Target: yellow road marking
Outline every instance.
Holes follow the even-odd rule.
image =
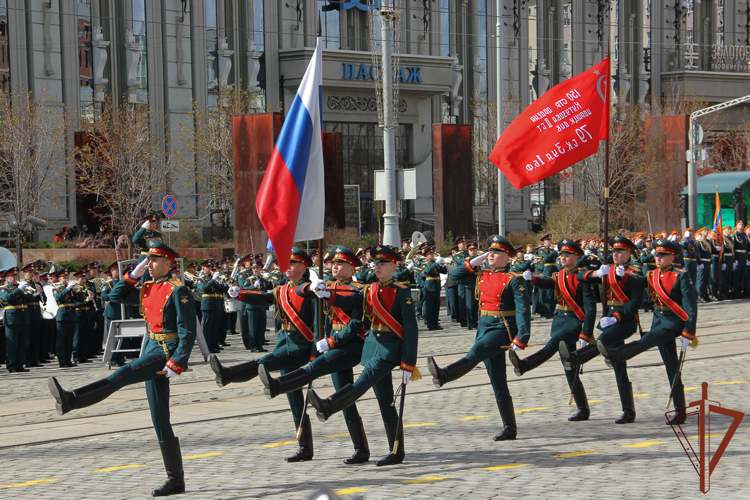
[[[509,463],[511,464],[507,464],[489,467],[483,468],[481,469],[485,470],[500,470],[516,468],[526,466],[530,464],[516,463]]]
[[[344,433],[340,434],[337,434],[324,436],[327,438],[346,437],[350,436],[350,434],[348,433]],[[365,434],[369,434],[369,431],[366,431]]]
[[[647,394],[645,393],[643,394],[635,394],[634,397],[642,397],[651,396],[651,394]]]
[[[634,444],[626,445],[622,445],[622,447],[634,448],[638,448],[647,447],[655,445],[662,444],[666,443],[667,442],[657,441],[646,441],[648,442],[643,442]]]
[[[429,476],[429,477],[417,479],[409,480],[404,480],[401,482],[415,484],[422,483],[439,481],[452,478],[454,477],[449,476],[443,477],[437,476]]]
[[[522,413],[527,412],[541,410],[545,410],[550,408],[546,407],[536,407],[538,408],[533,408],[525,409],[515,410],[515,413]]]
[[[268,444],[259,446],[261,448],[270,448],[283,446],[297,443],[296,439],[295,441],[287,441]]]
[[[553,456],[550,458],[569,458],[581,456],[589,454],[597,453],[601,452],[597,450],[585,450],[587,451],[583,451],[567,453]]]
[[[54,482],[59,480],[57,479],[40,479],[42,480],[27,481],[29,482],[15,484],[5,485],[1,485],[0,487],[2,488],[6,488],[21,487],[33,485]]]
[[[717,382],[712,385],[723,385],[742,384],[747,383],[747,381],[730,381],[726,382]]]
[[[461,421],[473,420],[475,419],[486,418],[490,416],[488,415],[479,415],[477,416],[472,416],[464,417],[456,419],[456,420]]]
[[[588,403],[594,403],[601,402],[605,401],[601,399],[599,400],[587,400]]]
[[[405,428],[410,427],[416,427],[429,426],[436,425],[436,423],[421,423],[417,424],[410,424],[402,426]]]
[[[349,489],[345,489],[334,491],[338,495],[344,495],[356,493],[366,491],[368,491],[368,489],[362,488],[347,488]]]
[[[94,472],[107,472],[120,470],[127,469],[145,467],[148,465],[130,464],[132,465],[119,466],[107,468],[105,468],[93,471]]]
[[[200,454],[188,456],[184,456],[183,459],[192,459],[208,457],[213,456],[223,455],[226,453],[222,452],[212,452],[210,453]]]
[[[698,389],[700,387],[686,387],[685,386],[684,391],[689,391]]]
[[[711,434],[706,434],[706,436],[711,437],[717,437],[724,436],[724,433],[709,433]],[[700,435],[693,435],[688,437],[691,439],[699,439],[700,437]]]

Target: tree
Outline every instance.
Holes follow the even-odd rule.
[[[64,163],[64,157],[60,159],[59,152],[64,151],[65,131],[64,116],[60,116],[50,104],[50,97],[46,90],[36,97],[30,92],[13,90],[10,92],[0,91],[0,199],[5,205],[4,210],[14,216],[21,230],[27,227],[29,216],[39,217],[42,206],[54,199],[54,193],[65,186],[55,178],[56,167]]]
[[[128,254],[132,255],[132,237],[141,225],[140,220],[146,214],[153,211],[155,205],[167,192],[172,177],[177,173],[181,158],[178,152],[171,147],[163,115],[143,105],[118,102],[114,97],[102,103],[102,108],[94,113],[94,123],[83,119],[79,121],[79,137],[74,152],[73,160],[77,166],[78,189],[80,193],[97,196],[97,207],[103,209],[97,217],[114,232],[125,234],[128,239]]]

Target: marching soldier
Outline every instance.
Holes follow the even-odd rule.
[[[136,249],[139,253],[138,261],[139,263],[147,258],[149,250],[148,241],[152,239],[162,242],[162,234],[156,230],[157,222],[157,218],[156,214],[149,214],[141,219],[142,224],[140,228],[133,237],[132,240]],[[144,281],[149,280],[148,272],[143,277]]]
[[[708,229],[704,227],[698,230],[696,234],[696,245],[699,255],[699,263],[697,273],[697,282],[696,284],[698,296],[698,300],[703,303],[711,302],[708,294],[712,264],[711,260],[711,250],[712,244],[711,240],[707,238]]]
[[[69,273],[65,270],[57,272],[61,280],[53,289],[54,297],[58,307],[56,318],[57,333],[56,346],[56,354],[60,368],[65,368],[77,366],[72,361],[74,339],[76,335],[78,327],[78,316],[75,303],[76,297],[76,293],[74,289],[78,284],[74,281],[69,281]]]
[[[222,325],[220,322],[224,307],[223,297],[226,290],[225,285],[222,284],[222,274],[218,271],[213,271],[213,261],[210,259],[203,259],[201,263],[202,272],[196,287],[201,296],[202,331],[209,349],[210,353],[218,353],[221,349],[219,345]]]
[[[644,248],[639,250],[641,267],[641,273],[645,276],[650,271],[654,270],[656,267],[654,256],[652,253],[653,247],[653,240],[654,236],[652,234],[648,234],[645,238],[644,242],[645,244]],[[643,308],[644,312],[648,312],[653,311],[653,305],[648,294],[643,294]]]
[[[17,266],[6,271],[6,284],[1,287],[0,298],[5,305],[5,311],[3,322],[5,327],[6,347],[6,367],[10,373],[29,372],[24,366],[27,351],[29,322],[28,305],[30,298],[29,290],[30,286],[27,282],[19,283]]]
[[[376,265],[374,270],[379,281],[363,288],[358,293],[340,292],[332,293],[316,288],[315,295],[328,300],[329,305],[346,309],[364,305],[364,315],[373,321],[365,340],[361,363],[364,368],[357,381],[344,387],[325,399],[321,399],[311,388],[308,392],[308,398],[315,409],[319,420],[326,421],[331,415],[348,407],[372,387],[378,401],[391,451],[389,455],[377,462],[378,466],[401,464],[405,458],[403,425],[399,425],[399,415],[392,404],[393,398],[392,370],[400,366],[404,386],[408,384],[414,373],[414,381],[420,377],[415,365],[418,345],[418,328],[410,290],[392,279],[399,253],[386,246],[377,244],[369,254]],[[394,448],[396,440],[400,445]]]
[[[466,289],[466,300],[465,307],[467,328],[470,330],[476,330],[478,323],[478,311],[479,305],[475,293],[476,280],[475,280],[470,276],[462,281]],[[467,246],[468,259],[471,260],[477,256],[477,243],[471,242]]]
[[[230,383],[246,382],[258,376],[259,366],[265,364],[268,371],[282,370],[282,375],[306,365],[310,360],[314,339],[314,323],[316,307],[316,301],[311,297],[298,293],[298,288],[308,282],[304,277],[312,261],[308,254],[297,247],[293,247],[289,269],[285,272],[288,282],[272,292],[232,290],[232,295],[237,295],[241,301],[251,304],[261,304],[276,305],[282,327],[273,351],[259,359],[224,368],[216,356],[210,356],[210,365],[216,376],[216,382],[219,387],[224,387]],[[304,411],[304,399],[301,389],[287,393],[296,430],[303,429],[299,433],[299,450],[293,455],[285,459],[289,462],[309,461],[314,457],[313,442],[310,419]]]
[[[427,362],[434,384],[438,388],[467,374],[478,364],[484,360],[493,388],[497,404],[504,426],[503,430],[492,439],[496,441],[516,439],[517,429],[512,399],[508,389],[505,364],[505,349],[525,349],[530,336],[530,300],[526,282],[521,275],[504,271],[515,249],[503,236],[493,235],[488,240],[488,252],[471,260],[467,260],[453,272],[453,280],[462,280],[468,276],[478,275],[479,285],[476,290],[480,306],[480,316],[475,343],[466,356],[443,368],[438,367],[433,357],[427,356]],[[491,270],[479,269],[485,258]]]
[[[259,368],[259,378],[264,384],[266,396],[270,399],[274,397],[301,389],[319,377],[330,374],[336,391],[354,383],[352,368],[360,363],[364,344],[370,323],[364,316],[361,302],[350,308],[329,304],[325,306],[326,316],[331,319],[333,334],[329,337],[317,341],[316,348],[320,354],[308,365],[276,378],[271,377],[266,365],[261,364]],[[331,252],[333,261],[332,272],[334,280],[326,283],[323,288],[339,295],[346,296],[363,289],[365,285],[352,281],[351,277],[358,261],[354,253],[344,246],[335,246]],[[367,462],[371,456],[362,420],[354,403],[342,410],[355,450],[354,456],[344,460],[344,464],[355,464]],[[319,285],[320,280],[311,282],[301,293],[312,296]],[[315,320],[316,334],[319,325]]]
[[[424,289],[425,299],[424,316],[429,331],[444,329],[438,324],[439,318],[440,294],[441,285],[440,274],[446,274],[447,270],[444,265],[445,260],[441,257],[436,260],[434,246],[429,246],[424,249],[425,258],[421,266],[421,270],[424,277]]]
[[[152,496],[166,496],[185,492],[184,472],[179,441],[174,434],[169,418],[169,378],[179,376],[187,369],[189,357],[196,337],[194,302],[189,290],[177,279],[169,279],[169,269],[178,256],[173,250],[156,240],[149,240],[149,258],[143,261],[111,290],[109,297],[112,302],[131,302],[139,300],[139,290],[135,287],[140,283],[147,266],[153,279],[144,283],[140,302],[144,313],[148,335],[143,355],[139,358],[118,369],[108,377],[72,391],[65,391],[54,377],[49,378],[48,386],[55,400],[58,413],[62,415],[76,409],[84,408],[102,401],[116,391],[134,383],[145,382],[150,409],[168,479],[161,487],[152,491]]]
[[[634,334],[639,327],[638,309],[641,303],[645,277],[629,266],[631,254],[636,251],[635,245],[623,236],[612,236],[609,242],[612,249],[613,267],[606,264],[596,271],[585,271],[579,274],[577,280],[594,285],[605,282],[607,297],[607,315],[600,319],[599,326],[602,332],[597,339],[609,347],[621,347],[625,340]],[[628,378],[626,362],[622,362],[614,366],[618,390],[624,414],[615,423],[622,424],[634,422],[636,415],[632,386]],[[572,353],[567,344],[562,342],[558,345],[566,371],[576,371],[577,367],[591,360],[599,354],[596,344],[591,343]]]
[[[509,351],[508,356],[518,377],[525,373],[541,365],[557,353],[561,342],[567,344],[570,350],[574,350],[576,342],[580,339],[581,348],[594,341],[593,332],[596,316],[596,304],[590,284],[579,281],[577,262],[584,252],[578,244],[569,239],[562,239],[558,245],[562,268],[559,272],[553,273],[552,277],[534,276],[530,270],[523,271],[524,279],[543,289],[553,289],[558,300],[557,310],[553,316],[550,339],[544,347],[537,352],[521,360],[513,349]],[[585,390],[579,373],[571,371],[565,371],[570,389],[577,406],[577,412],[567,420],[572,421],[589,420],[590,410]]]
[[[740,220],[736,225],[731,236],[734,247],[734,252],[735,260],[733,276],[733,285],[735,298],[738,298],[746,294],[745,285],[745,278],[747,263],[747,254],[750,244],[747,239],[744,232],[744,223]]]
[[[600,338],[596,345],[610,367],[615,366],[653,347],[658,346],[667,374],[669,385],[674,384],[673,391],[674,407],[683,411],[677,414],[672,423],[684,423],[686,418],[684,409],[686,405],[683,382],[678,375],[678,357],[676,353],[675,340],[681,338],[681,351],[685,351],[692,341],[695,345],[697,314],[697,296],[694,284],[687,270],[674,268],[672,264],[675,257],[680,251],[680,247],[674,243],[663,239],[658,239],[653,243],[658,270],[648,272],[647,281],[648,292],[653,298],[655,308],[651,329],[639,340],[617,348],[609,348]]]
[[[546,277],[551,277],[553,272],[557,270],[556,261],[558,254],[554,249],[552,239],[550,234],[546,234],[541,239],[542,246],[538,249],[537,253],[543,266],[542,270],[542,275]],[[544,318],[551,319],[556,303],[555,301],[554,290],[541,290],[541,300],[544,306]]]

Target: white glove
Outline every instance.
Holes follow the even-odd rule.
[[[471,258],[470,264],[472,267],[476,267],[480,266],[482,262],[486,259],[489,254],[489,252],[487,252],[483,254],[472,259]]]
[[[620,277],[623,277],[625,274],[625,270],[624,266],[618,266],[616,269],[616,275]]]
[[[685,231],[684,236],[684,238],[690,238],[691,234],[690,231]]]
[[[132,278],[140,278],[144,274],[146,269],[148,265],[148,259],[144,259],[129,273]]]
[[[408,265],[410,264],[413,265],[414,263],[415,262],[411,259],[409,259],[404,262]]]
[[[144,229],[148,229],[148,227],[151,223],[151,221],[147,221],[143,223],[141,227]]]
[[[588,256],[592,254],[592,251],[590,249],[586,249],[584,253],[587,257]]]
[[[604,264],[596,271],[596,275],[601,278],[608,275],[610,266],[606,264]]]
[[[403,381],[404,385],[407,385],[409,383],[412,373],[412,372],[407,371],[403,371]]]
[[[701,234],[702,235],[698,235],[696,238],[696,240],[701,241],[703,239],[703,235]]]
[[[511,350],[516,351],[518,351],[523,350],[518,345],[514,344],[511,345]]]
[[[683,336],[682,338],[681,336],[681,352],[685,353],[691,341],[687,338]]]
[[[240,295],[239,294],[240,287],[236,286],[231,286],[227,292],[230,298],[236,298]]]
[[[316,348],[320,353],[324,353],[328,351],[329,351],[330,347],[327,341],[327,339],[319,340],[316,344]]]
[[[722,270],[726,270],[726,263],[722,263]]]
[[[655,249],[652,249],[650,253],[654,256],[656,256],[656,252]]]
[[[315,289],[314,292],[317,297],[324,299],[331,297],[331,293],[328,291],[324,289]]]
[[[167,378],[179,376],[179,374],[178,374],[172,370],[167,366],[165,366],[163,370],[164,371],[166,372],[166,376]]]
[[[24,281],[25,282],[21,282],[18,287],[22,291],[27,289],[28,287],[29,289],[29,285],[28,283]]]
[[[257,280],[250,286],[250,289],[254,289],[252,290],[259,288],[260,284],[260,282],[261,281]]]
[[[675,235],[671,235],[668,237],[668,241],[672,242],[676,241],[677,236]]]
[[[369,265],[370,268],[374,268],[375,266],[375,262],[371,262]]]
[[[217,271],[218,272],[214,272],[214,274],[212,276],[212,280],[217,280],[221,274]]]
[[[410,271],[414,268],[414,263],[412,262],[410,262],[407,266],[407,270],[411,270]]]
[[[739,263],[736,260],[734,263],[734,269],[737,269]]]
[[[588,344],[587,340],[579,339],[579,348],[583,348],[587,346]]]
[[[437,262],[439,265],[443,265],[446,261],[445,260],[441,255],[439,258],[438,256]]]
[[[523,277],[526,281],[530,281],[533,279],[533,275],[531,271],[529,270],[525,270],[522,275]]]
[[[270,275],[269,273],[265,272],[263,274],[262,272],[262,276],[266,279],[269,279]]]
[[[602,328],[606,328],[613,325],[617,323],[617,319],[613,317],[602,317],[600,320],[600,325]]]
[[[77,283],[74,281],[71,282],[70,281],[66,287],[66,290],[70,290],[74,287],[75,287]]]
[[[700,269],[704,269],[704,264],[700,264],[699,267]]]
[[[310,285],[310,289],[314,294],[314,292],[325,288],[325,284],[320,278],[316,276],[312,276],[311,278]]]

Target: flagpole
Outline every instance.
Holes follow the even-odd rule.
[[[608,242],[609,220],[609,191],[610,183],[609,176],[610,146],[609,131],[608,129],[605,141],[604,183],[604,216],[603,261],[602,265],[608,265]],[[602,289],[603,291],[602,298],[603,317],[607,315],[607,279],[605,276],[602,281]],[[609,110],[610,81],[610,77],[606,83],[606,90],[605,103],[607,103],[607,122],[609,126],[610,108]],[[607,75],[610,75],[611,69],[611,60],[607,69]],[[608,40],[607,60],[610,58],[609,42]]]

